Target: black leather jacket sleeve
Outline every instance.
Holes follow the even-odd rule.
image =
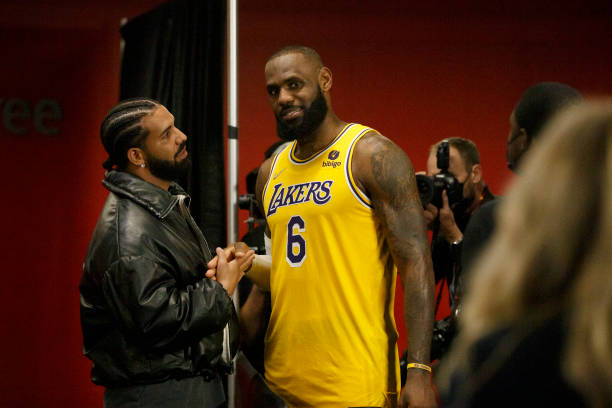
[[[142,256],[136,257],[120,257],[107,271],[103,286],[103,291],[106,302],[111,312],[133,342],[140,344],[146,348],[169,348],[184,347],[198,341],[208,334],[220,331],[230,319],[233,307],[232,300],[221,284],[206,277],[183,288],[178,287],[172,274],[163,268],[163,264]]]

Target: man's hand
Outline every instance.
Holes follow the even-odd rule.
[[[228,262],[234,260],[236,260],[240,270],[243,274],[251,265],[255,256],[254,251],[249,249],[249,248],[244,242],[237,242],[222,250],[223,253]],[[217,254],[207,265],[208,269],[204,276],[216,280],[217,269],[219,260],[219,256]]]
[[[230,296],[232,296],[240,279],[244,276],[244,272],[240,270],[240,266],[237,259],[229,260],[221,248],[216,248],[217,258],[218,258],[217,265],[217,275],[216,273],[217,280],[224,288]]]
[[[463,237],[462,233],[456,223],[451,209],[450,208],[447,195],[446,190],[443,190],[442,195],[442,199],[443,205],[439,212],[439,234],[446,239],[446,241],[450,243],[458,241]]]
[[[400,408],[413,408],[417,407],[422,408],[438,407],[435,396],[431,383],[430,373],[417,369],[408,369],[407,377],[405,386],[401,391],[399,405]]]

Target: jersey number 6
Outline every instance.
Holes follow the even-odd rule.
[[[305,232],[305,221],[299,216],[293,216],[289,221],[287,227],[287,256],[286,258],[289,264],[293,267],[297,267],[301,266],[306,256],[306,240],[299,234]]]

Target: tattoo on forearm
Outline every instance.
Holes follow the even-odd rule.
[[[423,214],[417,190],[413,167],[409,160],[398,147],[388,142],[371,156],[370,163],[374,178],[384,199],[374,201],[376,217],[382,224],[383,229],[387,232],[387,238],[391,247],[395,251],[394,255],[409,264],[422,263],[424,255],[429,255]]]
[[[369,159],[378,197],[373,200],[375,215],[398,268],[406,272],[402,279],[404,290],[404,313],[408,330],[407,337],[409,358],[415,361],[428,362],[433,318],[433,283],[431,259],[422,208],[419,199],[413,167],[410,161],[400,149],[391,142],[383,140]]]

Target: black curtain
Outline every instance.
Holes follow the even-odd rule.
[[[188,147],[193,165],[187,180],[179,181],[192,197],[191,211],[194,218],[204,232],[211,246],[226,246],[226,222],[223,123],[223,72],[226,7],[226,0],[178,0],[168,2],[147,13],[132,20],[122,27],[121,33],[125,43],[122,62],[120,95],[121,99],[140,96],[153,98],[161,102],[175,117],[175,125],[188,136]]]

